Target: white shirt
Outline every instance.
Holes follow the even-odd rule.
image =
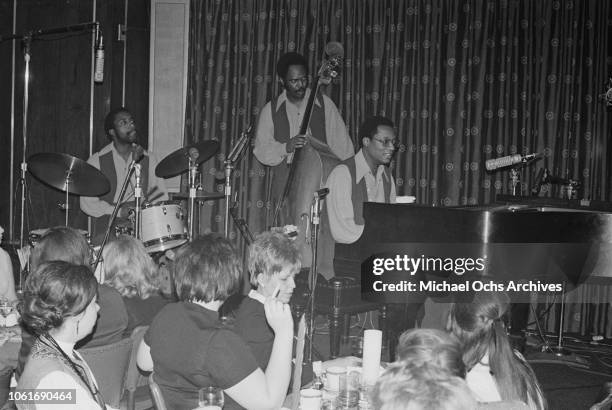
[[[488,354],[487,354],[466,374],[466,380],[467,384],[472,391],[479,402],[493,402],[502,400],[500,395],[494,378],[490,372],[490,368],[488,364]]]
[[[116,174],[116,191],[113,199],[113,203],[118,202],[120,191],[128,169],[132,159],[132,154],[128,157],[127,161],[119,154],[112,142],[91,156],[87,162],[96,168],[100,170],[100,157],[112,151]],[[155,174],[155,168],[158,162],[156,157],[151,153],[145,152],[149,159],[149,169],[141,172],[148,172],[148,190],[151,191],[155,187],[158,189],[151,193],[150,197],[160,196],[152,202],[168,200],[168,196],[163,178],[158,178]],[[83,212],[92,217],[98,217],[112,214],[114,206],[98,197],[90,197],[80,196],[80,205]],[[131,201],[134,197],[135,175],[133,172],[121,202]],[[147,192],[142,193],[146,196]]]
[[[257,126],[255,143],[253,153],[262,164],[270,166],[275,166],[285,160],[290,163],[293,155],[286,152],[286,143],[281,143],[274,139],[274,124],[272,118],[271,100],[261,110]],[[325,114],[325,127],[327,144],[333,153],[342,161],[354,155],[354,148],[347,131],[346,126],[334,102],[328,97],[323,95]],[[284,102],[290,129],[289,139],[298,135],[307,103],[311,90],[306,88],[305,96],[300,105],[296,105],[288,99],[285,91],[278,97],[276,109]],[[321,106],[320,101],[317,97],[314,104]]]
[[[249,297],[260,302],[260,303],[264,304],[265,302],[266,297],[257,291],[253,289],[251,289],[248,294],[248,298]]]
[[[353,184],[348,167],[342,164],[335,167],[330,174],[326,184],[330,191],[326,201],[331,233],[335,241],[339,243],[352,243],[358,240],[363,233],[364,225],[356,225],[352,200],[352,188]],[[384,166],[380,165],[377,169],[376,177],[373,175],[369,166],[366,161],[362,149],[355,155],[356,171],[356,184],[365,179],[368,201],[381,203],[385,202],[383,179]],[[396,191],[394,179],[391,175],[391,182],[390,203],[396,203]]]

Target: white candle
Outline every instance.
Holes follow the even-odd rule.
[[[363,354],[363,359],[362,363],[363,371],[363,381],[366,386],[374,385],[379,375],[380,364],[382,344],[382,331],[374,329],[369,329],[364,331]]]

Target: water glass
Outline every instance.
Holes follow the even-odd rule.
[[[14,309],[14,307],[13,302],[6,300],[0,300],[0,314],[4,317],[6,318]]]
[[[299,401],[301,410],[320,410],[321,406],[322,398],[322,394],[321,390],[313,389],[302,389],[300,392],[300,399]]]
[[[199,390],[199,398],[198,400],[199,410],[222,410],[224,403],[224,394],[222,389],[218,387],[208,386],[209,387],[204,387]]]

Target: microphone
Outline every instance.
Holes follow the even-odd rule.
[[[241,155],[244,148],[251,137],[252,125],[249,125],[248,129],[243,133],[238,141],[234,147],[231,151],[226,160],[231,163],[235,162]]]
[[[200,154],[198,149],[194,147],[191,147],[188,152],[189,158],[190,160],[195,161],[199,158]]]
[[[326,55],[330,58],[343,58],[344,56],[344,49],[341,43],[337,42],[331,42],[327,43],[324,50]]]
[[[104,76],[104,50],[103,37],[100,31],[99,24],[100,23],[96,23],[95,30],[95,37],[96,41],[95,48],[95,61],[94,65],[95,69],[94,74],[94,83],[102,83]]]
[[[144,156],[144,151],[143,147],[135,143],[132,143],[132,161],[134,164],[140,161]]]
[[[485,166],[488,171],[492,171],[501,168],[521,163],[526,163],[532,160],[536,159],[540,157],[540,153],[531,153],[533,154],[523,155],[518,154],[487,160]]]
[[[322,199],[326,197],[329,193],[329,189],[327,188],[323,188],[316,191],[315,190],[314,196],[315,198]]]

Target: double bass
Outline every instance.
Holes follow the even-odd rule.
[[[281,196],[276,205],[273,220],[273,225],[284,224],[292,224],[297,226],[298,235],[295,240],[296,244],[301,251],[302,267],[311,267],[313,263],[313,255],[317,262],[315,268],[311,269],[311,273],[319,269],[324,276],[333,276],[333,268],[332,264],[334,244],[326,217],[321,218],[318,239],[316,230],[311,229],[312,217],[318,215],[312,204],[320,202],[314,200],[317,191],[323,187],[331,171],[340,161],[326,144],[308,135],[305,147],[295,149],[287,179]],[[319,93],[320,85],[330,83],[332,78],[335,78],[343,57],[343,49],[339,43],[332,42],[327,44],[325,51],[327,58],[323,58],[321,65],[313,81],[315,85],[309,96],[306,106],[304,116],[299,131],[299,135],[307,135],[313,107],[316,97]],[[314,242],[318,242],[317,250],[313,252]]]

